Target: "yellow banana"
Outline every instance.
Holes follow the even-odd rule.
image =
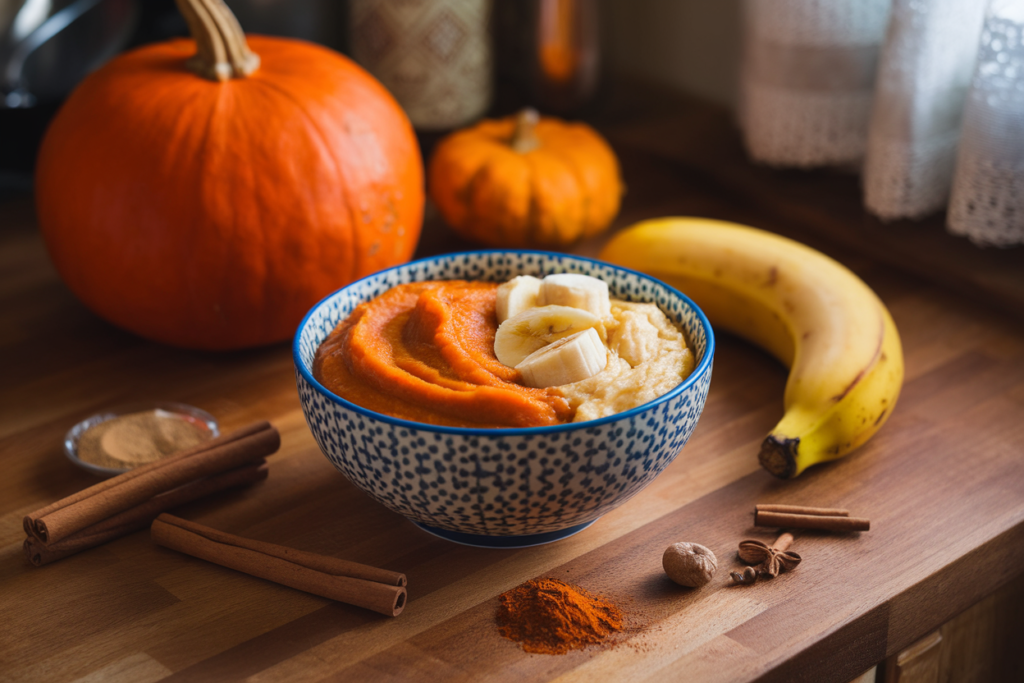
[[[783,478],[795,477],[811,465],[841,457],[866,442],[888,418],[896,402],[903,381],[903,357],[899,335],[888,311],[869,286],[844,266],[812,248],[768,232],[736,224],[700,218],[665,218],[641,222],[617,234],[601,252],[600,259],[645,272],[685,292],[703,309],[714,326],[736,334],[766,349],[790,368],[784,399],[784,416],[763,442],[758,460],[770,473]]]

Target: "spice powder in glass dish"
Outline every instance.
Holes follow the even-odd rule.
[[[624,613],[615,605],[580,588],[556,579],[544,578],[528,581],[502,594],[497,619],[500,635],[521,643],[524,651],[543,654],[563,654],[572,650],[605,643],[610,636],[624,629]]]
[[[122,415],[103,422],[85,431],[79,439],[77,454],[81,461],[98,466],[115,469],[130,469],[156,461],[178,451],[193,447],[211,438],[211,433],[206,427],[187,418],[164,410],[156,409]]]

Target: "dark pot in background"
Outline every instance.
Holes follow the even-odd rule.
[[[0,185],[22,187],[29,186],[36,150],[47,124],[60,103],[82,78],[126,46],[136,28],[139,12],[137,0],[56,0],[49,2],[34,0],[14,0],[0,5],[0,129],[2,136],[0,147]]]
[[[0,4],[0,188],[30,190],[36,153],[46,127],[63,100],[86,75],[126,48],[188,34],[186,25],[173,0],[12,0]],[[298,37],[340,49],[345,36],[345,4],[330,0],[229,0],[232,9],[248,32]]]

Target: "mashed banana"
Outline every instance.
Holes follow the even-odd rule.
[[[695,357],[686,344],[684,335],[655,304],[625,302],[612,299],[612,320],[605,323],[606,342],[609,352],[608,365],[603,371],[585,380],[571,384],[554,387],[553,391],[566,398],[574,412],[573,422],[590,420],[614,414],[637,407],[666,393],[683,381],[694,369]]]

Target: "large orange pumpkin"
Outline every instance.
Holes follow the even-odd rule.
[[[86,79],[67,101],[48,130],[38,158],[36,188],[39,223],[54,264],[71,290],[92,310],[117,325],[154,340],[191,348],[224,349],[261,345],[290,337],[307,308],[332,290],[371,272],[408,260],[419,238],[424,200],[422,162],[413,130],[399,106],[379,83],[353,62],[322,47],[286,39],[252,36],[247,41],[222,0],[178,0],[197,42],[182,40],[147,46],[119,56]]]

